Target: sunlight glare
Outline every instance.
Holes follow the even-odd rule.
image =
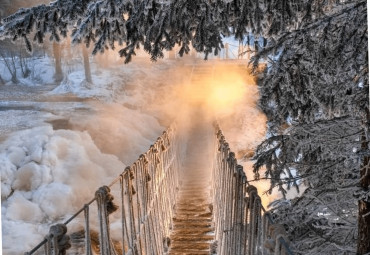
[[[220,115],[232,112],[234,108],[245,100],[248,92],[248,86],[253,85],[255,83],[251,75],[246,75],[247,70],[239,70],[219,65],[212,74],[205,74],[197,79],[196,81],[191,81],[181,88],[181,98],[187,103],[192,105],[205,107],[214,114]]]
[[[232,107],[243,99],[246,91],[246,85],[242,78],[239,74],[235,72],[231,73],[221,74],[221,77],[214,79],[210,85],[210,96],[207,100],[208,105],[210,105],[213,109],[217,110],[222,109],[226,107]]]

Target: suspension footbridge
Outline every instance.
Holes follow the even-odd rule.
[[[52,225],[48,235],[39,244],[26,254],[88,254],[114,255],[119,254],[127,255],[146,254],[154,255],[165,254],[171,255],[214,254],[246,254],[250,255],[265,254],[294,254],[289,247],[289,242],[285,236],[283,226],[275,224],[271,216],[263,207],[256,187],[249,185],[242,166],[236,160],[219,125],[205,116],[206,113],[199,109],[191,113],[190,131],[185,136],[180,125],[173,124],[160,136],[152,146],[108,185],[99,188],[91,200],[82,205],[80,210],[64,222]],[[80,230],[76,232],[76,226],[80,226]]]

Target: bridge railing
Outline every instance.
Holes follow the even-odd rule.
[[[52,226],[46,238],[33,249],[25,254],[51,254],[55,255],[64,254],[71,246],[70,236],[67,235],[67,225],[79,224],[83,217],[84,228],[81,234],[84,244],[79,249],[78,254],[92,255],[92,247],[98,253],[104,255],[125,254],[164,254],[168,248],[169,243],[169,232],[171,228],[177,189],[179,184],[178,139],[175,127],[173,126],[162,134],[146,153],[142,154],[131,166],[126,168],[110,185],[99,188],[95,193],[95,197],[71,217],[63,223]],[[117,210],[114,217],[120,220],[121,240],[112,240],[109,215]],[[113,188],[120,198],[118,206],[113,203]],[[98,229],[99,241],[95,240],[91,232],[92,228]],[[91,226],[92,221],[97,222],[97,226]],[[93,203],[97,205],[97,209],[92,208]]]
[[[217,255],[229,254],[265,255],[267,254],[284,255],[291,255],[293,254],[288,245],[289,241],[285,236],[285,231],[283,225],[274,224],[272,217],[263,207],[256,188],[248,183],[242,166],[238,164],[234,154],[230,149],[228,144],[219,126],[215,124],[216,138],[216,145],[214,162],[213,167],[213,208],[215,227],[215,239],[217,243]]]

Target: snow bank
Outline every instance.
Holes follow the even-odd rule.
[[[83,70],[75,70],[67,75],[60,85],[53,90],[50,94],[59,94],[72,93],[82,98],[96,98],[105,101],[111,101],[112,98],[114,98],[114,90],[112,89],[115,84],[123,84],[122,77],[118,76],[114,70],[106,70],[103,72],[93,72],[92,76],[93,84],[89,83],[85,81],[85,75]]]
[[[49,125],[18,132],[17,136],[12,136],[0,146],[1,195],[2,199],[2,220],[3,250],[4,254],[20,254],[36,245],[46,234],[48,230],[48,224],[67,218],[83,205],[87,201],[91,199],[96,189],[100,186],[109,183],[113,177],[124,171],[125,165],[114,156],[101,153],[87,132],[64,130],[54,131]]]

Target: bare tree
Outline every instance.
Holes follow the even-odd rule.
[[[0,55],[5,65],[11,76],[11,79],[12,83],[17,84],[19,81],[17,76],[16,59],[14,52],[10,51],[8,55],[6,55],[2,52],[0,52]]]
[[[92,83],[91,69],[90,67],[89,54],[86,46],[85,45],[81,45],[83,58],[84,68],[85,74],[85,78],[86,82],[91,83]]]
[[[5,82],[1,76],[1,73],[0,76],[0,85],[4,85],[5,83]]]

